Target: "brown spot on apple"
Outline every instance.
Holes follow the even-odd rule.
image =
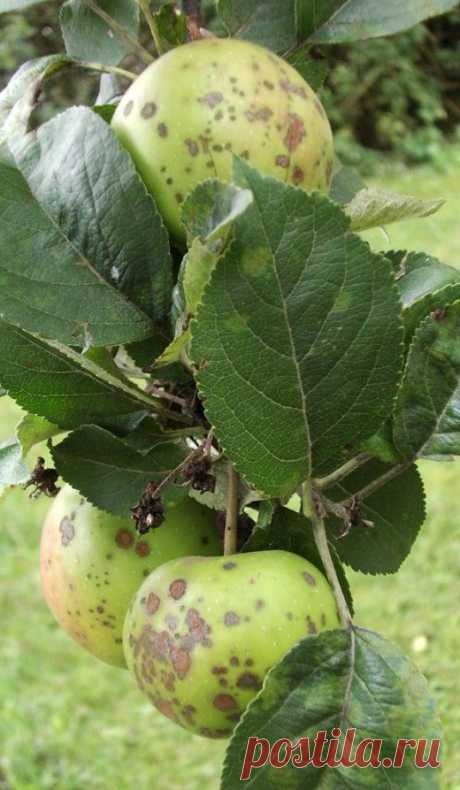
[[[133,533],[129,530],[124,528],[122,528],[117,531],[115,538],[115,541],[120,548],[124,549],[128,549],[133,545],[134,541],[134,537]]]
[[[185,579],[176,579],[170,584],[169,589],[169,596],[175,600],[178,600],[183,597],[186,591],[187,587],[187,583]]]
[[[213,705],[219,710],[225,712],[233,709],[237,707],[236,699],[231,695],[222,693],[215,696],[213,701]]]
[[[147,102],[142,108],[141,112],[141,116],[145,119],[149,119],[153,117],[157,111],[157,107],[155,103],[153,102]]]
[[[199,103],[204,104],[213,109],[217,106],[224,101],[224,95],[220,92],[211,92],[200,98],[198,100]]]
[[[62,519],[59,526],[59,530],[61,535],[61,544],[65,547],[71,543],[75,536],[75,528],[70,518],[69,519],[67,516]]]
[[[284,142],[288,151],[293,152],[301,143],[306,135],[305,125],[301,117],[293,112],[288,115],[288,129],[285,137]]]

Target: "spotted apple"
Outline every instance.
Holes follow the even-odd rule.
[[[131,85],[115,111],[112,121],[114,132],[131,155],[144,182],[154,198],[173,237],[182,243],[185,235],[181,220],[181,206],[187,194],[202,181],[213,176],[226,182],[231,179],[233,154],[242,157],[263,173],[307,190],[328,191],[333,169],[333,140],[328,118],[318,97],[297,71],[281,58],[258,45],[240,40],[215,38],[195,41],[172,50],[150,65]]]
[[[205,737],[217,738],[229,736],[249,702],[261,689],[266,673],[299,640],[339,626],[334,596],[325,578],[316,567],[300,556],[285,551],[271,550],[214,558],[193,556],[173,560],[153,571],[140,587],[129,608],[124,629],[124,648],[128,666],[135,675],[139,687],[162,713],[183,727]]]
[[[62,628],[91,653],[109,664],[125,666],[122,644],[123,624],[130,600],[150,572],[163,563],[184,555],[199,552],[205,555],[220,554],[221,546],[214,513],[188,497],[168,507],[165,520],[160,527],[143,536],[137,534],[130,518],[119,518],[97,509],[69,486],[65,486],[54,500],[43,526],[41,542],[41,575],[43,592],[48,605]]]

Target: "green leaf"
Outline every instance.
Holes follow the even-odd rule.
[[[360,231],[418,217],[427,217],[437,212],[444,204],[445,200],[434,200],[428,201],[379,189],[361,189],[344,209],[351,220],[351,230]]]
[[[457,5],[457,0],[404,0],[386,0],[382,4],[381,0],[297,0],[300,40],[307,38],[311,43],[333,44],[351,42],[363,39],[392,35],[412,27],[426,19],[448,12]]]
[[[397,283],[403,304],[403,315],[406,331],[406,342],[410,342],[419,323],[431,312],[447,306],[460,298],[460,271],[439,261],[435,258],[424,253],[414,253],[399,251],[385,254],[392,262],[395,271]]]
[[[131,51],[130,47],[113,34],[106,22],[91,10],[83,0],[68,0],[62,6],[59,17],[67,53],[72,56],[82,60],[93,61],[107,65],[116,65]],[[97,0],[97,5],[133,36],[137,37],[139,26],[139,9],[135,0]]]
[[[23,454],[21,446],[14,436],[0,444],[0,495],[7,486],[22,484],[26,482],[30,476],[26,465],[23,458]]]
[[[0,143],[9,135],[9,131],[15,126],[11,121],[5,130],[5,126],[11,113],[19,106],[25,97],[31,97],[38,92],[40,87],[44,80],[71,63],[71,59],[61,54],[57,54],[31,60],[23,64],[10,79],[6,86],[0,93]]]
[[[161,369],[180,361],[183,353],[188,345],[191,336],[189,328],[187,328],[179,332],[179,333],[168,345],[161,355],[154,360],[153,367],[155,369]]]
[[[195,315],[203,296],[206,287],[219,258],[219,254],[215,252],[207,245],[202,243],[200,239],[196,237],[185,259],[181,275],[181,280],[184,294],[186,310],[188,316]]]
[[[317,60],[310,58],[308,54],[309,47],[296,51],[287,57],[288,62],[298,71],[305,81],[309,84],[313,91],[318,92],[324,84],[329,69],[326,61]]]
[[[362,518],[373,523],[373,527],[353,527],[345,537],[339,538],[344,526],[342,522],[334,517],[328,519],[328,534],[341,560],[358,572],[374,574],[396,573],[404,560],[409,554],[422,526],[426,516],[423,482],[415,465],[389,482],[362,502],[361,509]],[[346,500],[389,470],[389,466],[378,461],[371,461],[327,492],[327,496],[336,501]]]
[[[337,206],[318,194],[310,194],[259,174],[240,161],[235,172],[239,184],[252,189],[255,201],[234,223],[234,241],[213,273],[192,328],[191,356],[198,370],[198,383],[208,416],[225,451],[253,486],[270,496],[288,496],[309,473],[311,449],[315,467],[336,456],[345,445],[375,433],[390,410],[400,375],[402,347],[402,329],[399,298],[386,260],[372,253],[366,244],[348,232],[348,220]]]
[[[249,40],[278,52],[283,52],[296,43],[295,14],[294,0],[242,0],[217,0],[218,12],[226,28],[228,35]]]
[[[365,189],[365,185],[360,175],[354,168],[341,166],[339,162],[337,168],[334,172],[329,195],[330,199],[344,206],[350,203],[353,199],[361,190]]]
[[[92,107],[92,110],[108,124],[110,124],[116,109],[116,105],[108,104],[103,105],[97,105]]]
[[[409,459],[420,455],[437,456],[460,454],[460,300],[439,314],[428,317],[420,323],[412,341],[401,386],[396,403],[394,419],[394,432],[395,444],[403,455]]]
[[[41,127],[25,146],[15,153],[32,192],[50,219],[59,226],[66,238],[110,285],[120,291],[149,316],[158,320],[164,319],[169,312],[172,283],[172,265],[168,236],[161,218],[135,169],[131,158],[118,142],[109,127],[88,108],[79,107],[68,110]]]
[[[26,414],[22,419],[16,429],[16,435],[22,449],[23,456],[25,456],[35,445],[47,440],[58,434],[62,433],[62,428],[42,417],[32,414]]]
[[[382,740],[380,759],[394,759],[399,738],[441,740],[440,725],[425,679],[414,664],[394,645],[377,634],[356,627],[352,632],[338,630],[325,632],[316,637],[308,637],[299,642],[267,676],[262,690],[247,709],[236,729],[227,749],[221,786],[222,790],[232,790],[241,784],[240,777],[249,738],[267,739],[271,747],[281,737],[296,745],[300,738],[310,738],[310,757],[317,734],[325,731],[330,739],[334,727],[342,731],[337,755],[341,755],[347,730],[356,729],[352,758],[359,743],[367,738]],[[440,787],[440,771],[429,768],[422,770],[415,765],[413,749],[407,749],[402,767],[316,767],[310,765],[300,768],[289,764],[282,769],[271,767],[269,762],[253,772],[247,784],[255,790],[274,790],[280,788],[338,790],[376,788],[415,790],[435,790]],[[300,760],[300,750],[296,749],[293,754]],[[371,750],[368,746],[364,755],[369,758]]]
[[[213,244],[205,244],[197,237],[193,242],[181,265],[178,283],[175,290],[175,300],[182,309],[176,323],[176,336],[168,345],[155,361],[155,368],[163,367],[180,361],[191,339],[191,334],[189,325],[191,318],[195,315],[207,284],[220,256],[220,246]]]
[[[106,430],[92,425],[86,425],[72,433],[51,451],[57,468],[62,477],[98,508],[122,517],[130,515],[131,508],[137,504],[143,491],[150,481],[160,481],[181,463],[190,449],[159,437],[150,452],[142,453],[138,452],[123,440],[114,436]],[[172,486],[172,496],[187,492],[183,489],[178,491],[176,486]]]
[[[152,408],[153,401],[133,385],[127,385],[84,356],[56,343],[47,343],[10,325],[0,322],[0,382],[14,400],[27,411],[41,416],[63,428],[69,428],[87,423],[109,423],[111,418],[130,414],[144,408]]]
[[[314,540],[311,522],[302,515],[283,507],[277,507],[269,525],[262,527],[257,527],[242,549],[245,552],[272,550],[284,550],[304,557],[314,565],[325,575],[325,570]],[[330,544],[331,556],[350,610],[353,614],[353,603],[350,588],[344,571],[333,544]]]
[[[389,418],[378,432],[361,443],[356,452],[363,452],[388,464],[393,465],[397,464],[402,460],[394,445],[393,436],[393,427],[391,418]]]
[[[250,191],[215,179],[208,179],[197,186],[193,192],[185,199],[182,209],[182,217],[183,223],[186,228],[189,245],[196,238],[200,238],[202,241],[220,239],[225,242],[236,218],[246,211],[253,199]]]
[[[176,10],[175,3],[163,3],[159,10],[155,15],[158,30],[162,44],[163,51],[182,45],[187,42],[187,20],[186,15]]]
[[[10,162],[0,162],[0,313],[5,319],[30,331],[38,332],[45,336],[61,338],[65,342],[76,345],[113,344],[146,336],[149,332],[150,322],[140,311],[100,277],[80,253],[52,222],[36,201],[16,167]]]

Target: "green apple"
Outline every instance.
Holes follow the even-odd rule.
[[[62,628],[90,652],[105,662],[118,666],[126,666],[122,646],[123,624],[130,600],[148,574],[163,563],[175,558],[198,552],[207,555],[216,555],[221,552],[219,536],[215,524],[216,514],[187,497],[176,504],[168,507],[165,520],[160,527],[143,536],[136,534],[133,521],[100,511],[69,486],[65,486],[54,500],[43,526],[41,542],[41,574],[43,591],[48,605]]]
[[[248,704],[262,686],[266,673],[299,639],[339,626],[334,596],[324,576],[304,558],[284,551],[272,550],[216,558],[188,557],[171,561],[154,571],[143,583],[130,605],[124,627],[124,648],[128,666],[134,673],[140,688],[160,711],[183,727],[205,737],[225,737],[229,735]]]
[[[228,182],[231,178],[233,154],[242,157],[263,173],[308,190],[328,191],[333,168],[333,139],[327,116],[318,97],[295,69],[271,52],[252,43],[234,39],[205,39],[181,46],[167,53],[146,69],[126,92],[113,117],[112,126],[121,142],[131,154],[141,176],[153,196],[173,237],[180,242],[184,240],[184,229],[181,223],[181,204],[186,196],[200,182],[213,176]]]

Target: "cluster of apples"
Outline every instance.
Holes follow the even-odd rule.
[[[139,686],[162,713],[189,730],[207,737],[228,737],[252,698],[258,693],[269,669],[300,639],[338,625],[334,597],[323,575],[304,558],[284,551],[265,551],[223,556],[215,513],[188,497],[168,507],[162,526],[140,537],[132,522],[99,511],[67,485],[55,499],[44,526],[41,549],[42,582],[46,600],[61,626],[86,649],[105,662],[132,670]],[[234,154],[244,158],[261,172],[306,190],[329,190],[333,163],[332,133],[318,96],[292,67],[272,53],[247,42],[207,38],[172,50],[144,71],[121,100],[111,122],[116,135],[130,153],[145,184],[153,196],[175,244],[182,246],[186,237],[181,221],[181,202],[197,184],[209,177],[230,181]]]
[[[206,737],[228,737],[248,704],[262,686],[266,673],[299,639],[338,626],[334,597],[324,577],[310,562],[295,554],[274,550],[223,556],[215,513],[188,497],[169,507],[162,526],[141,537],[134,529],[134,522],[98,510],[68,485],[64,487],[53,502],[43,528],[41,546],[41,575],[44,594],[50,608],[61,626],[88,651],[109,664],[131,669],[138,684],[158,710],[182,726]]]

